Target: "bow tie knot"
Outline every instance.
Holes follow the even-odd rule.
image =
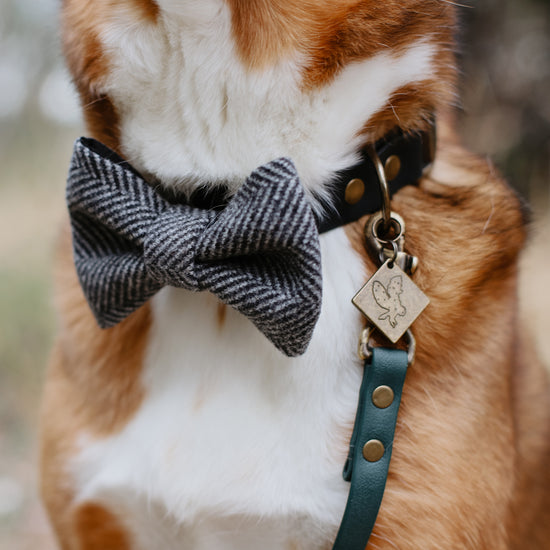
[[[151,223],[149,227],[143,242],[143,260],[148,272],[153,278],[164,286],[168,285],[195,290],[204,290],[200,286],[196,263],[196,245],[208,226],[215,217],[215,212],[211,211],[202,212],[185,205],[170,205],[170,207]]]
[[[169,203],[157,193],[125,162],[104,146],[93,140],[81,139],[76,143],[67,185],[67,198],[72,225],[75,262],[80,281],[89,304],[100,326],[107,328],[119,322],[167,285],[198,291],[211,291],[222,301],[244,314],[286,355],[295,356],[305,351],[320,313],[322,288],[319,238],[315,220],[294,166],[289,159],[279,159],[260,167],[249,176],[237,193],[220,212],[195,208],[189,205]]]

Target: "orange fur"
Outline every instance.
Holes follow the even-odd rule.
[[[433,113],[441,110],[442,99],[450,96],[450,85],[455,80],[452,74],[441,82],[436,79],[403,86],[393,93],[385,106],[372,116],[363,127],[361,134],[369,142],[375,142],[389,133],[397,126],[406,132],[424,130],[428,130],[432,120]]]
[[[108,72],[108,61],[103,53],[98,34],[101,10],[101,2],[92,2],[85,0],[78,2],[64,2],[62,15],[63,35],[63,45],[68,65],[80,97],[86,124],[92,135],[114,149],[118,150],[119,138],[118,115],[110,99],[98,90]]]
[[[110,60],[103,50],[99,37],[100,29],[108,22],[113,6],[125,8],[126,17],[154,24],[159,14],[159,6],[152,0],[64,0],[62,12],[63,46],[66,59],[80,98],[87,128],[92,136],[119,152],[120,137],[119,128],[119,115],[109,96],[100,90],[109,71]]]
[[[304,86],[310,88],[321,86],[332,80],[339,71],[350,63],[362,60],[384,51],[398,52],[422,36],[428,37],[452,52],[454,16],[454,8],[448,4],[435,0],[409,0],[405,2],[396,0],[382,3],[372,0],[306,0],[298,3],[293,0],[226,0],[231,8],[234,38],[243,62],[252,69],[259,69],[274,63],[295,51],[305,53],[308,60],[305,71]]]
[[[64,230],[59,244],[56,265],[57,304],[60,312],[60,332],[50,362],[43,400],[42,425],[42,494],[52,521],[64,548],[75,548],[68,541],[74,529],[72,485],[65,467],[76,448],[78,434],[84,432],[93,437],[101,437],[116,433],[134,416],[144,397],[140,376],[150,323],[150,307],[145,306],[112,329],[101,330],[94,319],[82,293],[74,268],[68,225]]]
[[[139,380],[151,322],[148,304],[111,329],[100,329],[97,324],[86,302],[75,272],[69,235],[67,229],[60,244],[56,270],[57,304],[61,315],[60,334],[59,338],[63,351],[56,368],[63,370],[60,374],[68,378],[80,390],[78,413],[84,417],[84,422],[92,432],[98,435],[108,435],[116,432],[123,427],[139,407],[143,398],[143,389]]]
[[[130,538],[114,515],[107,509],[97,504],[92,503],[88,503],[79,506],[75,513],[76,536],[79,542],[81,550],[131,550],[131,545]]]
[[[424,178],[418,188],[406,187],[392,200],[392,209],[404,215],[407,226],[407,250],[422,259],[414,280],[431,299],[430,305],[414,324],[418,347],[415,365],[409,369],[396,434],[387,488],[369,548],[475,548],[479,550],[545,548],[550,538],[550,472],[545,465],[550,457],[548,382],[544,368],[518,344],[517,295],[517,259],[525,238],[524,220],[518,199],[485,162],[457,149],[455,143],[439,143],[439,160],[434,170],[438,177]],[[354,247],[364,254],[363,220],[347,228]]]
[[[224,325],[226,320],[227,308],[226,304],[219,302],[217,308],[217,322],[219,329],[223,328]]]
[[[153,0],[132,0],[132,4],[141,10],[142,16],[150,22],[155,23],[159,17],[160,11],[158,4]]]
[[[386,106],[366,123],[363,134],[368,141],[377,141],[397,125],[406,131],[425,128],[432,113],[453,102],[455,78],[452,28],[455,16],[453,7],[439,1],[410,0],[406,2],[395,1],[382,3],[371,0],[333,0],[296,2],[292,0],[226,0],[231,8],[234,39],[243,62],[252,70],[259,70],[297,52],[305,54],[307,61],[303,73],[303,88],[309,90],[326,85],[346,66],[390,49],[396,55],[423,35],[440,47],[436,73],[430,81],[403,87],[395,92]]]

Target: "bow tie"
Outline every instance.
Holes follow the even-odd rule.
[[[203,208],[172,203],[153,190],[131,166],[114,152],[95,140],[83,138],[76,142],[68,180],[67,197],[72,226],[75,264],[84,293],[99,325],[104,328],[115,325],[137,309],[163,287],[168,285],[196,291],[208,290],[246,316],[286,355],[295,356],[305,352],[320,313],[322,284],[319,233],[354,221],[380,207],[378,184],[379,171],[364,150],[357,165],[340,173],[333,184],[332,207],[316,223],[293,164],[289,159],[278,159],[255,170],[229,202],[215,190],[191,198]],[[375,145],[378,160],[385,168],[391,195],[405,185],[416,182],[433,159],[435,140],[435,123],[428,130],[417,134],[391,133]]]
[[[222,301],[247,316],[276,347],[288,356],[301,355],[307,348],[320,313],[322,289],[319,235],[314,216],[292,161],[282,158],[261,166],[253,172],[223,210],[218,212],[170,202],[154,191],[136,171],[112,151],[95,140],[81,138],[75,145],[67,185],[67,201],[71,219],[75,265],[83,291],[99,325],[104,329],[115,325],[141,306],[164,286],[179,287],[194,291],[210,291]]]

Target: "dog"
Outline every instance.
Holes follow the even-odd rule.
[[[467,152],[454,132],[457,10],[453,3],[436,0],[131,0],[63,0],[62,35],[67,62],[82,103],[88,133],[126,161],[155,189],[179,198],[222,185],[231,198],[254,169],[279,157],[291,158],[312,211],[320,217],[331,209],[331,185],[337,174],[356,164],[360,150],[397,130],[408,136],[427,131],[436,116],[438,135],[434,163],[418,182],[394,193],[390,208],[406,220],[406,252],[419,258],[413,281],[432,301],[411,327],[417,340],[415,363],[408,368],[384,496],[368,549],[542,549],[550,546],[550,405],[548,379],[518,321],[517,262],[526,237],[526,209],[488,162]],[[77,276],[68,222],[58,241],[55,275],[59,331],[47,374],[42,411],[41,493],[62,549],[148,549],[331,549],[342,518],[350,486],[340,475],[348,452],[363,368],[355,348],[365,320],[349,301],[379,266],[365,247],[365,216],[320,235],[323,303],[307,350],[296,357],[286,357],[246,317],[208,292],[194,292],[168,284],[113,327],[99,328]]]

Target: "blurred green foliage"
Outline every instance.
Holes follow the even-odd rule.
[[[48,279],[42,270],[30,273],[23,269],[0,268],[0,354],[0,427],[9,441],[11,448],[24,448],[28,427],[24,424],[30,421],[28,412],[36,410],[36,397],[40,389],[45,356],[51,340],[52,318],[48,297],[49,291]]]

